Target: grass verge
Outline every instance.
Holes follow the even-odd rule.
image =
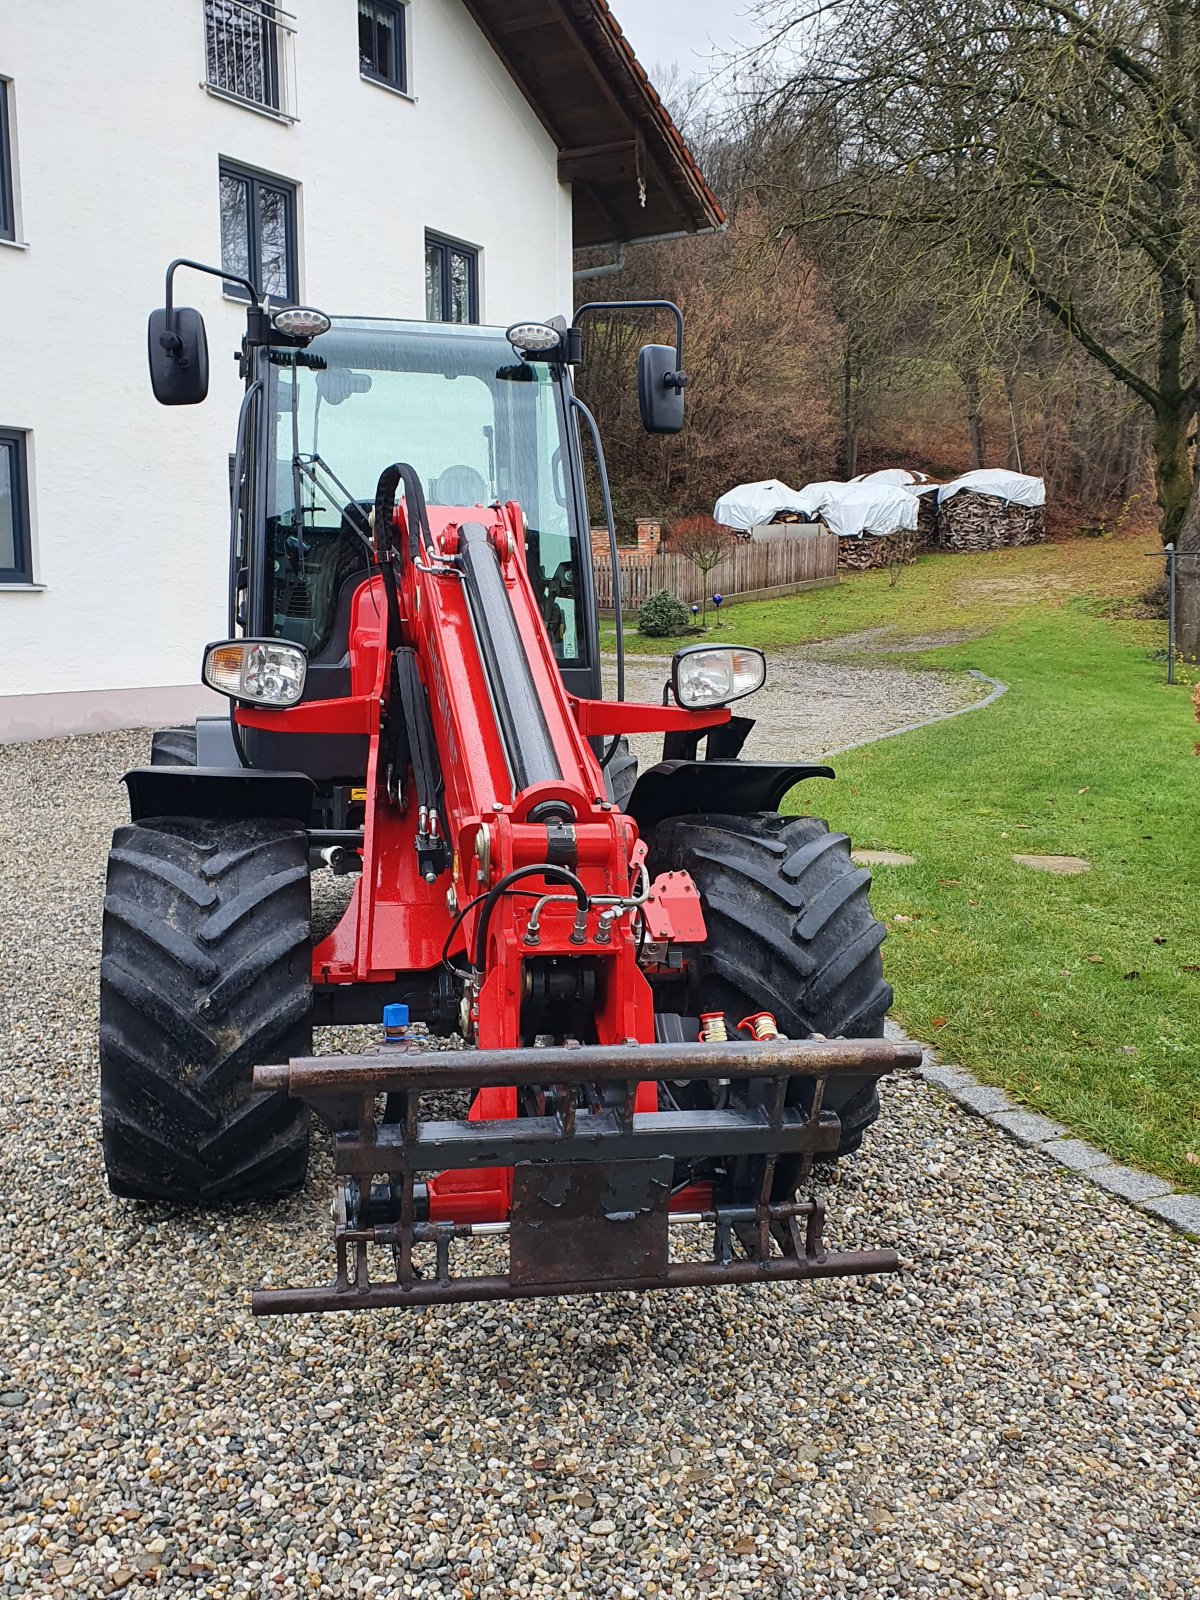
[[[1193,750],[1196,731],[1186,687],[1166,688],[1162,667],[1149,659],[1162,627],[1108,621],[1078,597],[1051,610],[1031,606],[982,638],[912,658],[912,664],[978,668],[1009,683],[1009,694],[987,710],[847,754],[837,760],[838,782],[821,804],[858,845],[913,853],[916,867],[875,869],[874,907],[890,926],[885,956],[901,1022],[987,1082],[998,1084],[1119,1158],[1159,1173],[1180,1187],[1200,1192],[1200,854],[1193,815],[1200,764]],[[1014,864],[1013,854],[1076,854],[1092,864],[1089,873],[1056,878]],[[801,802],[816,808],[810,785]]]
[[[911,667],[978,668],[1008,683],[1010,692],[989,709],[837,757],[838,783],[822,795],[814,783],[794,792],[793,803],[823,812],[860,845],[914,853],[916,867],[875,869],[874,905],[891,930],[884,953],[899,1018],[912,1033],[1112,1154],[1200,1192],[1200,853],[1194,821],[1199,768],[1188,686],[1169,687],[1151,653],[1165,644],[1163,624],[1115,621],[1125,602],[1151,585],[1159,569],[1144,557],[1156,544],[1154,533],[1130,528],[1125,536],[963,556],[925,555],[892,586],[886,572],[855,575],[833,589],[729,608],[707,636],[714,642],[756,643],[776,652],[828,640],[825,656],[886,661]],[[1081,855],[1092,869],[1076,877],[1053,877],[1013,863],[1016,853]],[[632,652],[669,652],[676,641],[642,639],[631,629],[626,642]]]
[[[1140,533],[1118,540],[1085,540],[969,555],[927,554],[901,573],[894,587],[884,570],[849,576],[837,586],[774,600],[728,606],[704,636],[715,642],[757,644],[770,652],[879,629],[896,645],[949,631],[979,633],[1005,624],[1030,607],[1061,605],[1074,594],[1125,597],[1149,586],[1157,570],[1141,554],[1155,546],[1155,535]],[[642,638],[631,616],[626,627],[626,649],[631,653],[667,654],[699,635],[677,640]],[[616,640],[611,622],[602,628],[602,647],[611,650]]]

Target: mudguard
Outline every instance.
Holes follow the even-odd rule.
[[[131,822],[157,817],[194,816],[215,819],[256,818],[291,821],[309,827],[316,785],[306,774],[293,772],[263,772],[242,768],[156,766],[133,769],[122,777],[129,795]]]
[[[638,779],[626,808],[645,839],[662,820],[675,816],[711,813],[736,815],[765,811],[777,811],[787,793],[798,783],[816,777],[834,779],[834,770],[828,766],[797,763],[746,762],[737,760],[668,760],[646,770]]]

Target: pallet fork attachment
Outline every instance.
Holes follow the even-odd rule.
[[[920,1046],[883,1040],[778,1040],[723,1044],[639,1044],[441,1052],[387,1049],[377,1055],[310,1058],[255,1069],[255,1088],[286,1091],[310,1104],[334,1135],[339,1194],[335,1206],[336,1276],[328,1288],[258,1289],[252,1297],[255,1314],[349,1310],[798,1279],[896,1271],[900,1261],[893,1250],[827,1251],[823,1239],[824,1206],[815,1196],[780,1198],[773,1190],[778,1157],[800,1156],[796,1193],[809,1184],[815,1157],[836,1151],[841,1125],[823,1105],[827,1080],[840,1072],[875,1078],[920,1064]],[[484,1092],[519,1088],[537,1101],[534,1115],[457,1121],[421,1121],[420,1096],[452,1089]],[[454,1200],[438,1205],[438,1179],[420,1180],[447,1169],[461,1183],[468,1173],[501,1178],[508,1214],[483,1221],[453,1220]],[[714,1155],[750,1164],[752,1203],[727,1203],[719,1193],[676,1183],[681,1163]],[[643,1110],[656,1083],[710,1080],[717,1074],[739,1090],[737,1104],[723,1110]],[[452,1271],[451,1246],[481,1236],[508,1236],[508,1274],[460,1276]],[[671,1260],[671,1224],[712,1227],[711,1259]],[[388,1280],[371,1278],[371,1251],[392,1262]],[[788,1091],[797,1078],[812,1084],[802,1106]]]

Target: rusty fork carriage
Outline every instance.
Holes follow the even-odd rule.
[[[373,1054],[306,1058],[254,1069],[257,1090],[281,1090],[309,1104],[333,1132],[338,1192],[335,1207],[336,1276],[328,1288],[259,1288],[252,1297],[255,1314],[419,1306],[439,1303],[805,1279],[897,1271],[894,1250],[827,1251],[823,1240],[824,1204],[809,1192],[815,1157],[838,1150],[840,1119],[824,1106],[826,1083],[836,1073],[876,1078],[920,1063],[919,1045],[878,1040],[776,1040],[721,1045],[664,1043],[436,1052],[412,1046]],[[508,1274],[458,1276],[452,1269],[452,1247],[474,1239],[508,1238]],[[718,1075],[731,1090],[725,1109],[657,1109],[660,1082],[680,1087]],[[453,1089],[477,1096],[470,1120],[421,1120],[421,1096]],[[711,1226],[712,1259],[671,1261],[670,1228]],[[532,1115],[488,1117],[484,1092],[518,1089]],[[724,1159],[732,1182],[721,1187],[679,1181],[689,1164]],[[371,1278],[371,1249],[391,1257],[390,1279]],[[788,1194],[779,1193],[779,1158],[790,1158]],[[416,1246],[433,1246],[428,1265],[414,1260]],[[450,1179],[452,1198],[438,1191]]]

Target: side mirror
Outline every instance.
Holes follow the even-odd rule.
[[[208,352],[205,328],[201,314],[193,308],[177,307],[172,311],[173,331],[167,332],[167,310],[159,309],[151,313],[148,326],[148,357],[153,394],[161,405],[195,405],[205,400],[208,390]]]
[[[677,434],[684,426],[686,375],[679,370],[676,346],[648,345],[640,349],[638,364],[638,395],[642,424],[646,432],[653,434]]]

